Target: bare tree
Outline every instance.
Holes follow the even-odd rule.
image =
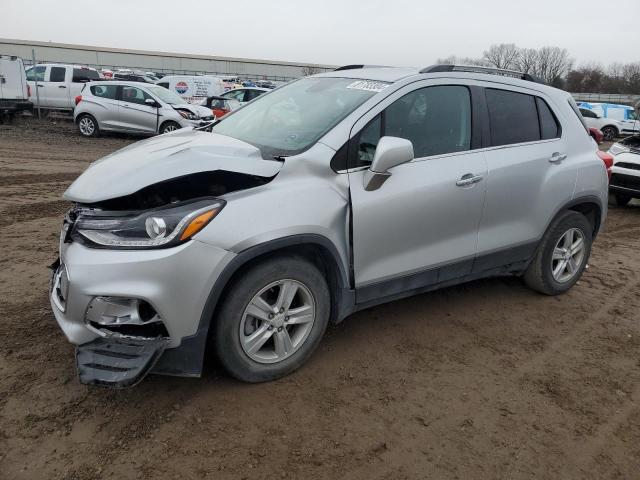
[[[527,48],[520,49],[516,68],[523,73],[527,73],[537,75],[536,69],[538,65],[538,53],[537,49]]]
[[[308,65],[303,67],[302,68],[302,75],[305,76],[309,76],[317,74],[322,72],[321,68],[314,66]]]
[[[491,65],[497,68],[504,69],[515,69],[518,65],[518,60],[520,53],[520,49],[513,43],[511,44],[504,44],[492,45],[488,50],[483,53],[483,58]]]
[[[567,50],[556,47],[542,47],[538,52],[538,63],[535,74],[542,78],[547,83],[556,86],[562,86],[565,77],[570,70],[573,64],[573,59],[570,58]]]
[[[464,57],[460,57],[453,55],[448,56],[450,57],[436,59],[436,63],[439,64],[466,65],[471,66],[488,66],[488,64],[485,60],[481,58]]]

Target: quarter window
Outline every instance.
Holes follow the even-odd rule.
[[[350,155],[352,166],[366,166],[372,162],[379,139],[383,136],[392,136],[408,139],[413,143],[415,158],[420,158],[469,150],[471,146],[471,102],[469,90],[461,86],[434,86],[413,91],[394,102],[364,128],[355,139]]]
[[[64,82],[65,80],[66,68],[64,67],[51,67],[49,78],[50,83],[51,82]]]
[[[541,139],[544,140],[556,138],[560,137],[560,128],[556,118],[547,103],[542,99],[536,96],[536,103],[538,110],[541,134]]]
[[[593,112],[589,110],[584,108],[580,108],[580,111],[583,117],[588,118],[598,118],[596,114]]]

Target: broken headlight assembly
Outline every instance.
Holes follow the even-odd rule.
[[[74,240],[99,248],[144,249],[167,248],[186,242],[205,227],[224,208],[225,202],[217,199],[201,199],[186,203],[174,204],[164,207],[141,212],[111,212],[86,208],[80,208],[77,212],[77,216],[71,236]]]
[[[176,109],[177,112],[184,118],[188,120],[197,120],[200,118],[199,117],[190,111],[182,109]]]

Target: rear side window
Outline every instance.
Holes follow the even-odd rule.
[[[164,88],[169,89],[169,83],[167,82],[163,82],[156,84]]]
[[[98,85],[96,86],[90,86],[90,90],[93,95],[97,97],[111,99],[116,99],[117,86],[113,85]]]
[[[581,108],[580,107],[580,112],[584,118],[598,118],[598,116],[593,112],[587,109]]]
[[[540,140],[541,136],[536,104],[534,96],[505,90],[487,89],[486,96],[490,120],[492,146],[499,146]]]
[[[44,77],[46,68],[45,66],[38,66],[30,68],[26,72],[26,79],[29,81],[44,81]]]
[[[539,120],[540,124],[541,138],[543,140],[551,139],[560,137],[560,128],[556,118],[547,103],[542,99],[536,96],[536,102],[538,110]]]
[[[51,67],[49,78],[50,83],[51,82],[64,82],[65,80],[66,68],[64,67]]]
[[[73,77],[72,82],[77,83],[83,83],[100,80],[99,75],[97,71],[86,68],[73,68]]]

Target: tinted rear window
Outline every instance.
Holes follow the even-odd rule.
[[[88,69],[82,68],[74,68],[73,73],[73,77],[72,81],[75,83],[87,83],[85,82],[100,80],[99,73],[95,70]]]
[[[533,96],[505,90],[487,89],[486,96],[490,119],[492,146],[499,146],[541,140],[540,128],[535,100]]]
[[[65,80],[66,68],[64,67],[51,67],[49,79],[50,82],[64,82]]]
[[[548,105],[543,99],[536,97],[536,100],[540,122],[541,138],[544,140],[556,138],[560,137],[560,129],[558,121]]]

